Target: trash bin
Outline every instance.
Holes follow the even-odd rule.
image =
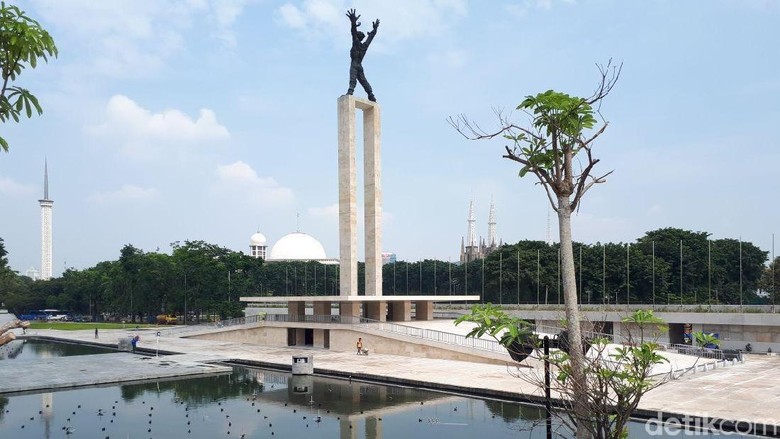
[[[313,375],[313,355],[292,355],[292,375]]]

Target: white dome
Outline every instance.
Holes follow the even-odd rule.
[[[266,246],[267,241],[266,237],[262,234],[258,232],[254,234],[253,234],[250,239],[250,246]]]
[[[287,234],[278,241],[277,241],[271,250],[269,260],[322,260],[327,258],[323,247],[319,241],[307,234],[299,232]]]

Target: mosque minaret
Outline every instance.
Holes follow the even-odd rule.
[[[52,249],[52,214],[53,200],[49,199],[48,184],[48,170],[47,161],[45,161],[44,178],[44,197],[39,202],[41,209],[41,266],[40,275],[42,280],[47,280],[52,278],[52,262],[53,258]]]

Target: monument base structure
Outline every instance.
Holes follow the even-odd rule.
[[[386,296],[342,296],[286,296],[240,297],[240,301],[250,304],[267,304],[272,305],[287,304],[287,321],[293,323],[307,322],[326,323],[358,323],[362,321],[393,322],[400,322],[416,320],[432,320],[434,304],[438,302],[471,302],[480,300],[480,295],[456,295],[440,296],[420,295],[398,296],[394,295]],[[309,308],[313,309],[311,313],[306,313]]]

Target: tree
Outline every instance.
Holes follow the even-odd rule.
[[[550,383],[551,393],[559,396],[558,409],[553,412],[567,430],[576,431],[579,437],[586,436],[601,439],[621,439],[627,437],[626,426],[644,394],[662,384],[664,380],[654,379],[655,367],[668,361],[659,353],[658,335],[665,323],[650,310],[638,310],[622,320],[625,328],[622,344],[613,344],[605,339],[594,340],[584,363],[586,373],[585,392],[571,385],[573,374],[572,349],[565,351],[559,338],[558,349],[552,350],[548,356],[531,353],[534,357],[550,363],[554,379]],[[520,346],[527,345],[539,347],[538,339],[530,332],[530,323],[508,315],[499,307],[487,304],[472,307],[471,312],[457,319],[455,323],[469,322],[475,325],[467,336],[474,337],[491,336],[512,354],[518,352]],[[539,387],[546,386],[545,377],[538,373],[519,369],[513,375]],[[582,418],[574,411],[578,403],[585,407],[587,416]]]
[[[458,132],[470,139],[492,139],[500,136],[511,142],[511,146],[507,145],[503,157],[521,165],[519,176],[533,175],[545,190],[551,205],[558,216],[564,298],[566,318],[571,339],[571,379],[575,400],[574,415],[583,421],[588,418],[587,408],[584,403],[586,396],[585,358],[583,353],[571,231],[571,213],[577,210],[585,193],[596,184],[603,183],[611,171],[596,177],[592,172],[599,159],[594,158],[592,151],[596,141],[609,125],[603,119],[600,127],[596,128],[601,101],[609,94],[619,78],[622,66],[612,66],[611,61],[605,66],[598,66],[601,78],[595,91],[590,97],[582,98],[551,90],[528,97],[516,108],[525,112],[531,119],[529,127],[518,125],[512,122],[499,111],[499,130],[486,132],[463,115],[448,120]],[[578,437],[589,437],[586,429],[578,429]]]
[[[57,48],[52,37],[38,22],[27,16],[18,7],[1,2],[0,7],[0,68],[2,72],[2,87],[0,91],[0,122],[5,122],[11,119],[18,123],[22,114],[30,118],[34,110],[38,115],[42,114],[42,109],[36,97],[27,89],[11,84],[16,81],[18,77],[26,67],[36,68],[39,58],[47,62],[49,56],[56,57],[58,53]],[[0,136],[0,149],[8,152],[9,146],[7,140]]]
[[[760,288],[769,295],[769,300],[772,305],[775,305],[778,299],[778,295],[776,289],[778,283],[780,283],[780,270],[778,270],[778,266],[780,263],[780,257],[776,257],[764,270],[759,285]]]

